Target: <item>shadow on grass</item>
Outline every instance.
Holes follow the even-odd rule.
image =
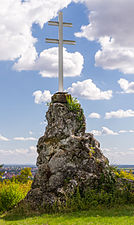
[[[25,215],[19,215],[9,211],[4,215],[0,216],[0,219],[2,219],[6,221],[13,221],[24,220],[30,218],[34,219],[35,218],[40,217],[54,218],[63,218],[69,221],[71,217],[71,219],[81,218],[98,217],[122,217],[126,216],[129,217],[133,217],[134,215],[134,205],[127,205],[123,206],[118,206],[111,208],[107,208],[103,207],[99,208],[92,208],[88,210],[84,211],[65,212],[63,213],[53,213],[51,214],[35,212]]]

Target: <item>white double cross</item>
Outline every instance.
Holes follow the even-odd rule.
[[[72,27],[72,23],[67,23],[63,22],[63,13],[61,12],[59,12],[59,20],[58,22],[54,21],[50,21],[49,20],[48,25],[57,26],[59,27],[59,39],[52,39],[46,38],[46,42],[49,43],[55,43],[59,45],[59,92],[63,92],[63,44],[66,44],[75,45],[76,42],[74,41],[67,40],[63,40],[63,27]]]

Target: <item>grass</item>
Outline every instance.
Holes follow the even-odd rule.
[[[26,216],[22,216],[9,214],[1,216],[0,221],[0,225],[103,225],[118,225],[116,224],[123,225],[134,225],[134,205],[129,205],[124,206],[116,207],[110,209],[106,208],[90,209],[87,211],[80,211],[69,213],[48,214],[44,214],[37,216],[38,215]]]

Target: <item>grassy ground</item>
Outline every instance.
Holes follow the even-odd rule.
[[[54,215],[47,214],[43,214],[39,216],[30,216],[28,217],[16,215],[5,215],[1,216],[0,221],[0,225],[94,225],[109,225],[134,225],[134,205],[129,206],[119,207],[109,209],[105,208],[101,209],[91,209],[87,211],[76,212],[63,214],[52,214]]]

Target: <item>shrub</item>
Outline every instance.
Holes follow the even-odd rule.
[[[23,184],[12,182],[8,180],[9,181],[6,181],[0,184],[0,211],[10,210],[8,209],[10,209],[23,199],[26,195],[28,191],[29,191],[31,186],[31,182],[26,183],[28,184]]]
[[[1,176],[5,173],[2,171],[1,170],[3,167],[3,165],[0,165],[0,179],[1,178],[3,177]]]
[[[129,180],[134,180],[134,175],[132,174],[132,170],[131,170],[128,172],[124,170],[120,169],[122,170],[115,171],[116,176],[120,178],[131,179]]]
[[[32,168],[27,167],[23,169],[21,169],[20,175],[14,176],[11,178],[11,181],[16,183],[20,182],[18,183],[28,183],[28,182],[32,176],[31,169]]]

